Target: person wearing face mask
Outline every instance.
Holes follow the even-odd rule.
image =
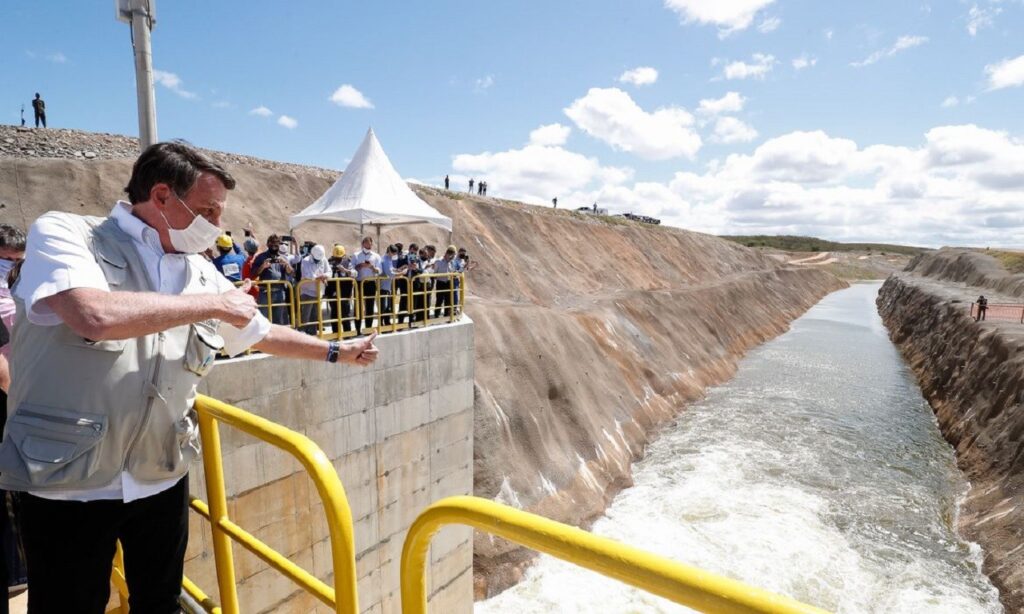
[[[178,613],[189,520],[188,471],[198,452],[197,416],[193,404],[198,384],[212,367],[218,350],[234,356],[250,348],[292,358],[367,365],[377,359],[372,337],[342,343],[325,341],[266,321],[245,288],[237,288],[200,255],[221,233],[219,225],[235,181],[223,166],[184,142],[150,145],[136,160],[126,189],[128,201],[118,201],[105,219],[51,211],[39,217],[29,229],[21,275],[12,290],[17,306],[6,429],[0,447],[0,488],[22,492],[22,537],[29,570],[29,612],[103,613],[108,599],[112,558],[118,540],[123,548],[131,612]]]
[[[318,244],[310,248],[309,253],[300,262],[301,280],[311,280],[305,283],[300,283],[301,324],[302,330],[308,334],[318,334],[318,314],[321,308],[320,300],[323,296],[324,283],[331,275],[331,268],[327,260],[325,247]]]
[[[24,256],[26,238],[21,229],[9,224],[0,224],[0,319],[5,325],[8,331],[12,330],[15,316],[15,303],[8,285],[8,280]],[[5,365],[0,365],[0,386],[6,390],[4,379],[6,372]],[[5,345],[0,348],[0,359],[6,359]]]
[[[434,318],[447,317],[452,306],[453,302],[453,284],[451,279],[447,277],[439,277],[435,279],[435,290],[436,294],[435,303]],[[437,274],[448,274],[456,272],[455,263],[456,247],[453,245],[448,247],[443,257],[436,260],[433,266],[433,272]]]
[[[275,234],[271,234],[267,240],[267,250],[257,256],[253,262],[252,270],[255,277],[262,282],[277,282],[288,281],[292,278],[294,271],[287,254],[283,251],[281,238]],[[259,303],[263,312],[272,320],[274,324],[287,325],[291,322],[288,310],[288,290],[284,283],[260,284]]]
[[[381,274],[381,257],[372,250],[374,240],[368,236],[362,239],[361,249],[353,258],[353,266],[356,272],[357,283],[362,290],[364,311],[363,330],[371,327],[373,320],[373,314],[377,312],[377,282],[371,279]]]
[[[21,229],[9,224],[0,224],[0,429],[6,420],[7,392],[10,386],[9,354],[10,348],[10,333],[14,323],[16,307],[8,285],[18,276],[18,270],[24,256],[26,237]],[[0,581],[3,587],[22,585],[26,582],[26,572],[19,546],[16,516],[8,510],[16,510],[20,503],[17,493],[0,491],[0,560]],[[7,612],[7,598],[0,596],[0,612]]]
[[[381,275],[385,278],[380,281],[380,288],[381,300],[380,304],[381,322],[381,326],[390,326],[392,320],[393,304],[392,300],[393,282],[396,274],[398,255],[398,248],[394,245],[389,245],[386,250],[385,254],[381,260]]]

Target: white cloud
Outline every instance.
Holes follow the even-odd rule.
[[[752,54],[752,60],[749,64],[742,61],[734,61],[726,64],[723,70],[722,77],[728,80],[743,79],[751,78],[758,79],[764,79],[767,74],[772,70],[777,62],[773,55],[758,53]]]
[[[757,131],[748,124],[734,117],[719,117],[715,124],[712,140],[725,144],[729,144],[747,142],[753,141],[758,135]]]
[[[529,140],[529,145],[548,146],[559,146],[564,145],[571,131],[570,127],[557,123],[541,125],[530,133]]]
[[[282,126],[288,129],[292,129],[297,128],[298,124],[297,120],[289,116],[285,115],[280,115],[277,120],[278,125]]]
[[[769,18],[765,18],[756,28],[762,33],[769,33],[778,29],[783,21],[777,17],[773,17]]]
[[[184,89],[182,81],[179,76],[174,73],[166,71],[153,69],[153,77],[154,81],[183,98],[188,99],[196,99],[199,97],[195,93]]]
[[[922,45],[928,42],[929,38],[925,36],[921,36],[903,35],[898,38],[892,47],[874,52],[862,61],[856,62],[852,62],[850,66],[861,67],[873,64],[885,58],[890,57],[902,51]]]
[[[679,14],[684,23],[696,23],[704,25],[716,25],[719,29],[719,37],[723,38],[737,31],[744,30],[750,26],[758,12],[774,2],[773,0],[665,0],[665,6]]]
[[[602,168],[597,160],[559,147],[535,145],[528,145],[523,148],[494,153],[486,152],[479,154],[459,154],[454,157],[452,167],[459,174],[452,178],[457,182],[463,182],[470,177],[486,178],[490,186],[501,186],[501,196],[538,204],[550,203],[550,199],[584,187],[602,175]]]
[[[328,100],[339,106],[351,108],[366,109],[374,109],[373,103],[365,97],[363,93],[350,84],[343,84],[334,91]]]
[[[823,31],[824,37],[825,35],[826,40],[830,41],[833,39],[834,35],[834,30],[830,28]]]
[[[249,115],[255,115],[263,117],[269,117],[273,115],[273,113],[270,109],[262,105],[249,111]]]
[[[999,15],[1002,11],[1002,7],[979,7],[978,4],[973,4],[968,12],[967,23],[967,30],[971,36],[976,36],[979,30],[993,26],[995,16]]]
[[[494,85],[495,81],[494,76],[490,74],[483,77],[476,79],[474,83],[474,87],[475,91],[480,92],[484,91],[488,89]]]
[[[988,90],[996,90],[1011,87],[1017,87],[1024,84],[1024,54],[1015,58],[1003,60],[994,64],[987,65],[984,70],[987,76],[989,84]]]
[[[67,62],[67,58],[62,52],[56,51],[58,52],[53,52],[47,55],[47,58],[50,62],[62,64]]]
[[[702,145],[700,137],[693,129],[694,117],[682,108],[672,107],[658,109],[653,112],[646,112],[625,92],[617,88],[592,88],[581,98],[575,101],[563,111],[580,129],[619,150],[630,152],[647,159],[658,160],[680,157],[693,157]]]
[[[714,116],[725,113],[736,113],[742,111],[747,98],[734,91],[730,91],[720,98],[716,99],[702,99],[699,104],[697,111],[699,114],[707,116]]]
[[[959,105],[959,99],[955,96],[950,96],[942,100],[941,107],[948,108],[955,107]]]
[[[801,70],[815,66],[818,59],[805,53],[798,57],[792,60],[792,65],[795,70]]]
[[[628,70],[621,74],[618,79],[619,82],[628,83],[639,86],[654,84],[658,78],[658,72],[655,68],[645,66]]]
[[[749,153],[736,153],[710,162],[702,172],[678,172],[664,181],[634,181],[632,170],[602,166],[600,161],[557,147],[530,146],[503,152],[455,156],[455,169],[467,174],[455,180],[486,177],[492,185],[500,185],[502,194],[547,206],[555,195],[563,208],[597,203],[613,212],[632,211],[661,218],[667,223],[716,234],[797,234],[852,241],[871,241],[926,245],[1015,245],[1024,227],[1024,139],[973,125],[937,126],[926,133],[919,145],[908,147],[879,144],[866,146],[819,131],[796,131],[767,140]]]

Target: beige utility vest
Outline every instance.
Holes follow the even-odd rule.
[[[66,325],[40,326],[27,321],[25,304],[18,299],[16,323],[12,335],[11,376],[6,427],[0,450],[0,487],[17,491],[57,491],[95,488],[107,485],[124,470],[140,482],[151,483],[183,476],[199,453],[196,417],[192,407],[200,374],[209,370],[216,353],[223,344],[216,332],[219,322],[213,321],[176,327],[162,332],[125,340],[91,341],[78,335]],[[156,290],[130,237],[121,230],[115,220],[62,214],[72,221],[95,256],[112,292],[151,292]],[[218,288],[198,256],[189,256],[185,294],[216,293]]]

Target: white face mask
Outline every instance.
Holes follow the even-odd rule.
[[[211,223],[203,217],[194,213],[185,203],[182,199],[175,194],[174,197],[191,213],[195,216],[190,224],[184,229],[172,229],[165,215],[161,213],[167,223],[170,242],[173,248],[181,253],[194,254],[199,253],[209,248],[222,232],[220,228]]]
[[[15,261],[7,259],[0,258],[0,289],[8,287],[7,282],[8,275],[15,265]]]

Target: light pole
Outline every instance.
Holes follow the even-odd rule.
[[[117,20],[130,24],[133,44],[136,77],[140,148],[144,149],[158,140],[157,131],[150,33],[155,24],[155,0],[115,0]]]

